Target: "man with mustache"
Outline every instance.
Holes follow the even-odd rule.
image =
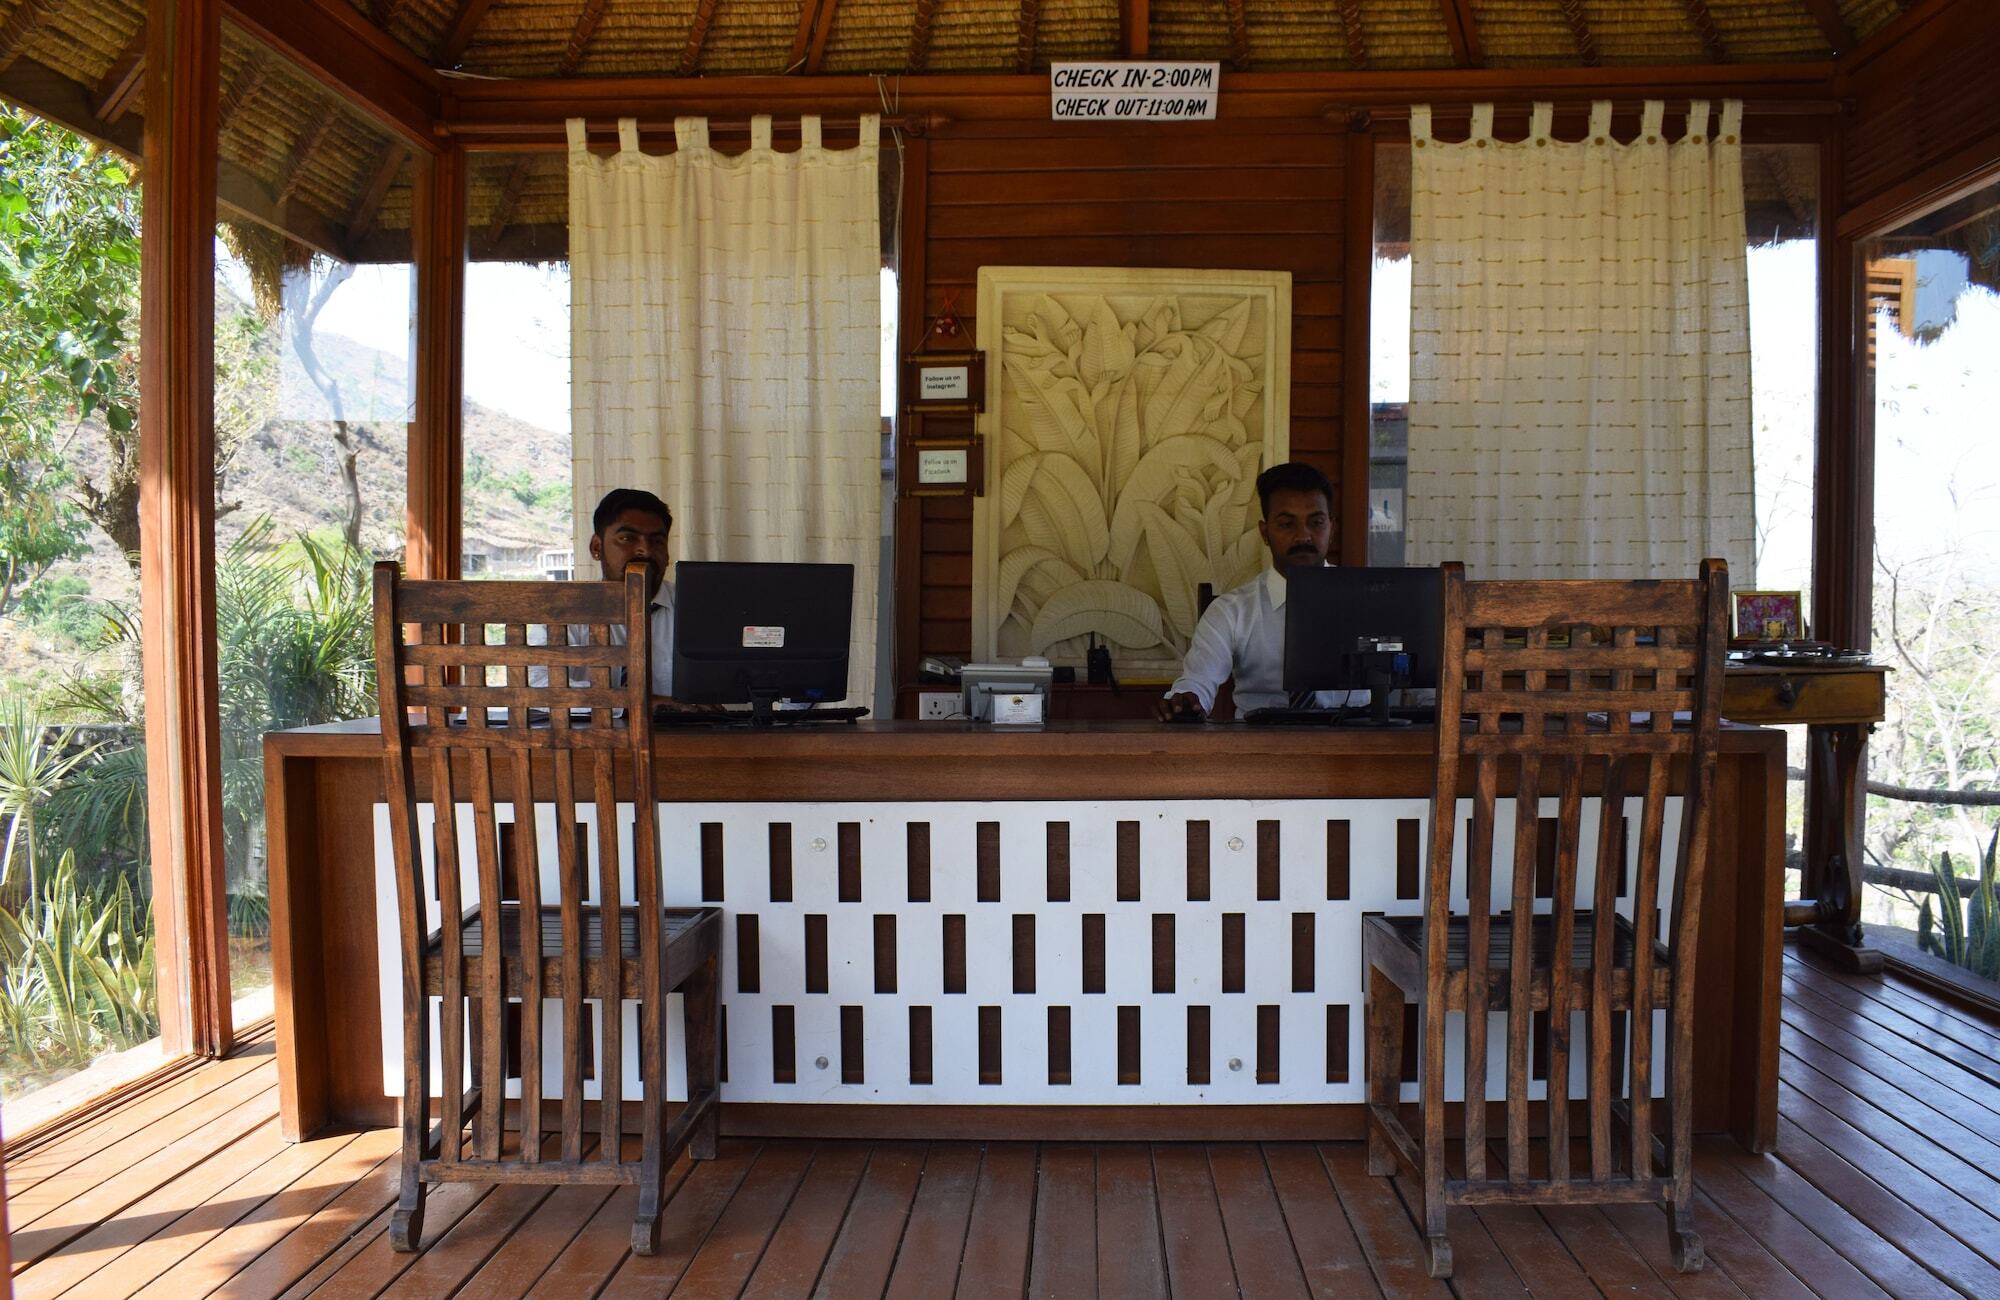
[[[1257,527],[1271,554],[1271,567],[1239,587],[1214,599],[1200,619],[1176,680],[1155,707],[1160,720],[1208,716],[1221,683],[1233,677],[1237,710],[1288,704],[1289,698],[1282,685],[1287,572],[1293,568],[1324,565],[1332,540],[1332,490],[1328,478],[1316,468],[1296,461],[1269,467],[1256,480],[1263,516]],[[1317,707],[1335,707],[1345,700],[1347,692],[1319,692],[1312,701]]]
[[[687,706],[672,699],[674,607],[673,585],[664,579],[672,517],[666,503],[652,492],[633,488],[616,488],[605,494],[595,509],[588,554],[600,564],[600,575],[603,581],[622,581],[626,566],[636,560],[646,564],[651,632],[652,689],[655,706],[712,711],[714,706]],[[588,643],[588,628],[572,626],[567,636],[571,645]],[[546,669],[530,668],[530,686],[546,685]],[[625,644],[626,628],[617,625],[610,630],[613,644]],[[529,628],[529,644],[542,644],[541,628]]]

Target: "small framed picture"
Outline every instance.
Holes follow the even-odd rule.
[[[920,411],[977,413],[984,410],[986,393],[986,365],[983,351],[916,353],[905,358],[903,389],[905,409]]]
[[[981,440],[974,435],[968,438],[912,439],[906,442],[899,457],[899,477],[902,496],[983,496],[983,454]]]
[[[1800,591],[1735,591],[1733,595],[1735,639],[1739,641],[1762,642],[1794,641],[1803,639],[1802,600]]]

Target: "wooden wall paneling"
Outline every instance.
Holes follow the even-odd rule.
[[[466,153],[455,146],[433,157],[418,157],[415,196],[418,367],[407,461],[406,568],[411,577],[457,579],[461,572],[463,429],[463,321],[466,267]]]
[[[1366,305],[1371,301],[1374,252],[1374,135],[1358,122],[1346,137],[1346,234],[1342,287],[1349,300],[1361,307],[1343,314],[1343,397],[1339,447],[1341,451],[1338,558],[1345,565],[1364,565],[1367,560],[1368,495],[1372,416],[1370,400],[1371,314]]]
[[[216,217],[220,0],[151,0],[149,7],[144,145],[147,187],[142,234],[140,457],[141,603],[146,640],[143,662],[150,850],[153,864],[156,961],[163,1045],[169,1056],[192,1051],[216,1056],[229,1046],[231,1029],[222,825],[214,573],[213,252]]]
[[[1346,512],[1352,483],[1342,433],[1358,419],[1346,395],[1354,365],[1366,365],[1365,312],[1358,360],[1348,305],[1365,301],[1365,269],[1372,252],[1366,202],[1360,217],[1350,218],[1357,183],[1366,197],[1373,177],[1350,178],[1352,149],[1344,123],[1316,115],[1205,124],[1070,124],[1030,118],[949,122],[930,132],[922,238],[905,222],[905,247],[923,246],[922,273],[906,272],[905,295],[920,287],[925,321],[951,297],[968,337],[977,337],[972,308],[982,266],[1047,265],[1287,270],[1294,275],[1290,423],[1293,456],[1319,465],[1337,483],[1337,511]],[[971,502],[962,498],[925,499],[915,581],[899,578],[897,599],[918,601],[917,654],[966,655],[971,649]],[[1358,255],[1364,276],[1360,299],[1349,282]],[[933,417],[926,428],[939,434],[954,431],[946,419]],[[1366,428],[1365,380],[1358,428]],[[1150,698],[1139,691],[1129,693],[1136,706]]]

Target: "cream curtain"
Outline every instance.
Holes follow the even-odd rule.
[[[1412,347],[1408,498],[1408,558],[1413,565],[1461,559],[1480,578],[1685,576],[1705,556],[1724,557],[1736,586],[1753,586],[1754,529],[1747,298],[1739,102],[1726,102],[1712,130],[1709,103],[1695,101],[1682,139],[1665,139],[1661,103],[1646,103],[1636,139],[1613,140],[1609,103],[1593,106],[1587,138],[1576,144],[1552,139],[1550,105],[1536,105],[1523,142],[1494,140],[1490,104],[1475,108],[1470,139],[1448,145],[1433,137],[1428,106],[1412,109]]]
[[[769,117],[754,118],[750,150],[727,156],[710,148],[705,118],[676,119],[677,151],[664,157],[642,153],[634,120],[620,121],[621,150],[600,158],[586,148],[582,120],[569,121],[574,473],[579,559],[584,555],[595,501],[612,486],[657,490],[674,511],[673,554],[699,560],[847,562],[855,569],[849,697],[868,700],[873,692],[880,529],[880,251],[877,117],[863,117],[859,147],[835,151],[822,146],[819,118],[804,117],[797,152],[773,151]]]

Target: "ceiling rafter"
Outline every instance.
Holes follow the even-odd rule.
[[[1476,24],[1470,8],[1470,0],[1437,0],[1455,59],[1460,67],[1481,67],[1483,60]]]
[[[556,77],[567,77],[575,73],[581,62],[586,47],[601,19],[609,0],[585,0],[556,72]]]
[[[1145,59],[1149,56],[1150,33],[1150,0],[1120,0],[1119,6],[1122,56],[1128,59]]]
[[[459,0],[458,7],[432,54],[431,63],[437,66],[455,65],[483,22],[494,0]]]
[[[330,105],[318,104],[311,124],[298,140],[284,166],[273,196],[274,205],[282,209],[303,179],[305,169],[324,142],[337,115]]]
[[[913,17],[913,22],[905,62],[906,70],[913,73],[925,71],[927,65],[936,0],[916,0]]]
[[[1831,51],[1837,55],[1850,50],[1855,44],[1854,34],[1841,14],[1835,0],[1803,0],[1804,4],[1827,39]]]
[[[1720,31],[1708,7],[1707,0],[1683,0],[1683,5],[1689,19],[1695,28],[1711,61],[1717,63],[1729,62],[1729,56]]]
[[[349,217],[347,224],[349,243],[357,243],[373,231],[384,198],[409,158],[409,151],[400,144],[391,144],[386,150],[374,174],[362,192]]]
[[[390,23],[404,7],[406,0],[371,0],[370,7],[371,16],[375,24],[386,31]]]
[[[686,77],[694,75],[698,67],[702,52],[719,0],[700,0],[695,12],[688,37],[677,66],[676,75]]]
[[[1015,71],[1020,74],[1032,72],[1038,38],[1040,0],[1021,0]]]
[[[142,91],[146,48],[146,36],[143,28],[124,49],[102,79],[96,85],[91,96],[92,115],[106,123],[115,123],[135,105]]]
[[[219,97],[217,134],[224,134],[235,117],[257,93],[268,75],[268,69],[262,53],[253,53],[238,69]]]
[[[1356,69],[1365,69],[1369,63],[1365,34],[1362,23],[1360,0],[1340,0],[1340,14],[1349,63]]]
[[[1816,206],[1816,197],[1811,186],[1797,175],[1787,157],[1787,151],[1782,149],[1757,150],[1753,156],[1761,156],[1766,170],[1776,184],[1794,220],[1802,223],[1811,220]]]
[[[0,71],[5,71],[21,53],[28,42],[46,21],[60,13],[67,0],[24,0],[0,27]]]
[[[522,156],[511,168],[498,195],[489,228],[489,239],[497,244],[512,221],[533,169],[533,156]]]
[[[1586,66],[1596,66],[1601,62],[1595,36],[1591,30],[1583,6],[1583,0],[1558,0],[1559,6],[1574,38],[1581,59]]]
[[[800,23],[791,52],[786,64],[785,72],[816,75],[820,70],[839,0],[805,0],[801,7]]]
[[[1226,12],[1229,29],[1230,62],[1235,71],[1247,71],[1251,64],[1251,57],[1244,4],[1244,0],[1226,0]]]

